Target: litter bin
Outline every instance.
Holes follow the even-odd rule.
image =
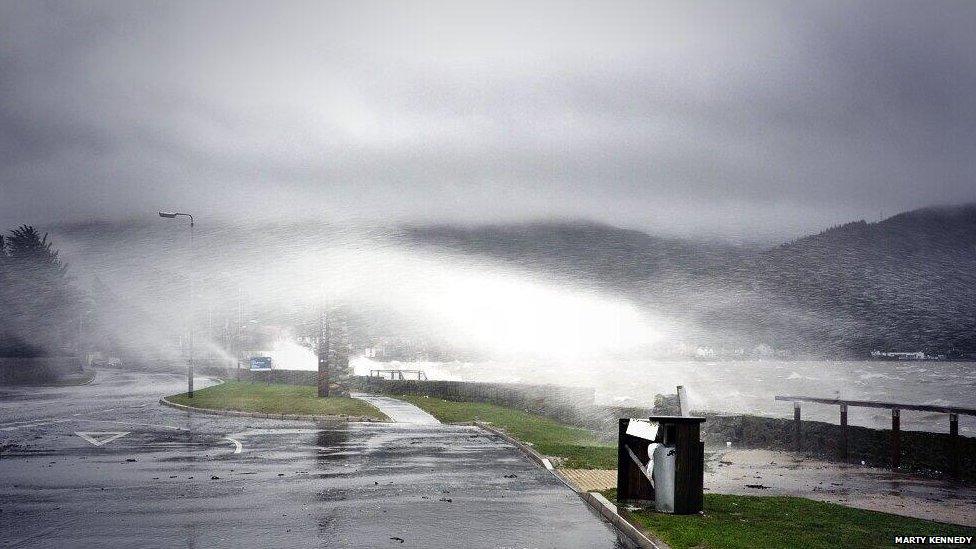
[[[706,418],[683,416],[652,416],[648,418],[622,418],[619,425],[617,494],[619,500],[647,506],[653,505],[658,511],[679,514],[694,514],[702,511],[704,459],[703,444],[700,439],[700,426]]]

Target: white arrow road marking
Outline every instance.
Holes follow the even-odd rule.
[[[233,438],[229,437],[225,437],[222,439],[232,442],[235,446],[234,454],[238,454],[241,453],[242,449],[242,443],[237,440]]]
[[[75,434],[95,446],[99,447],[129,434],[129,432],[75,432]]]

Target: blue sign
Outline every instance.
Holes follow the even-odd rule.
[[[272,358],[267,356],[263,356],[259,357],[250,357],[250,371],[268,371],[272,370],[273,362]]]

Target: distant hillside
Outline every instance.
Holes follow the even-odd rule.
[[[433,226],[405,228],[401,236],[415,243],[497,258],[527,267],[585,280],[625,294],[652,309],[686,321],[697,328],[689,337],[709,345],[744,348],[764,344],[801,353],[836,356],[864,356],[873,349],[918,350],[942,354],[976,354],[976,205],[946,208],[930,208],[907,212],[877,223],[853,222],[764,251],[654,237],[639,232],[590,223],[542,223],[472,227]]]
[[[839,319],[843,328],[822,327],[813,339],[859,353],[865,353],[875,348],[924,350],[935,353],[976,352],[976,204],[951,208],[930,208],[907,212],[877,223],[856,222],[831,229],[818,235],[802,238],[763,253],[756,264],[755,273],[759,289],[775,295],[786,304],[818,316]]]
[[[485,225],[470,227],[445,225],[405,227],[400,235],[413,242],[443,247],[459,252],[480,254],[525,266],[582,278],[616,289],[629,289],[667,277],[683,276],[698,277],[706,276],[749,255],[747,250],[730,245],[697,243],[684,240],[656,237],[638,231],[621,229],[607,225],[581,221],[565,222]]]

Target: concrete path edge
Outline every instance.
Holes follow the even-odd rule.
[[[203,408],[185,405],[169,401],[165,396],[158,400],[161,405],[184,411],[210,415],[216,415],[242,417],[249,417],[269,419],[312,421],[353,422],[376,423],[389,423],[389,422],[363,416],[325,415],[276,414]]]
[[[651,537],[642,532],[619,513],[616,506],[611,503],[600,493],[581,491],[577,487],[554,468],[549,460],[531,447],[507,434],[507,433],[484,422],[477,421],[469,423],[499,436],[516,447],[530,459],[546,469],[573,491],[596,512],[604,518],[615,528],[617,532],[625,537],[628,544],[643,549],[671,549],[668,545],[660,539]]]

